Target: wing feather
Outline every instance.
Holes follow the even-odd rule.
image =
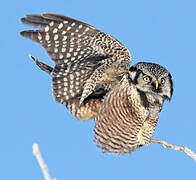
[[[125,71],[128,71],[131,61],[131,55],[127,48],[114,38],[104,33],[90,25],[62,15],[49,13],[45,13],[43,14],[30,14],[20,20],[25,24],[39,28],[39,30],[32,30],[22,31],[20,34],[24,37],[28,38],[42,45],[55,63],[55,66],[51,74],[53,79],[53,94],[56,101],[65,104],[81,96],[82,94],[82,102],[97,88],[96,79],[102,79],[103,75],[111,66],[115,64],[115,68],[119,70],[118,66]],[[103,82],[99,82],[100,88]],[[85,86],[85,94],[83,92]]]

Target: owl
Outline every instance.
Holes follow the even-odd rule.
[[[52,92],[56,102],[64,104],[69,111],[79,120],[84,120],[95,119],[95,124],[94,130],[95,134],[95,141],[98,147],[102,148],[103,152],[110,152],[118,154],[129,153],[140,147],[147,145],[151,141],[164,101],[171,99],[173,91],[173,84],[171,75],[166,68],[154,63],[140,62],[130,67],[131,61],[131,55],[128,49],[116,39],[109,35],[87,24],[59,14],[46,13],[41,15],[35,14],[30,14],[20,20],[25,24],[40,28],[37,30],[32,30],[22,31],[20,34],[24,37],[28,38],[42,45],[46,50],[48,54],[55,63],[55,67],[50,67],[31,55],[31,57],[40,68],[49,74],[52,78]]]

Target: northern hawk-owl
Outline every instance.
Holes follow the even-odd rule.
[[[53,91],[53,95],[56,102],[64,104],[75,117],[81,120],[95,119],[95,141],[98,146],[102,148],[104,152],[111,152],[119,154],[128,153],[139,147],[146,145],[150,142],[158,120],[161,109],[165,100],[170,100],[172,96],[173,88],[172,78],[169,72],[163,67],[157,64],[142,62],[130,67],[131,61],[131,55],[127,48],[116,39],[85,23],[61,15],[49,13],[40,15],[34,14],[28,15],[20,20],[25,24],[40,28],[39,30],[31,30],[20,32],[22,36],[37,42],[42,45],[55,63],[54,68],[47,65],[32,56],[32,58],[41,69],[49,73],[52,77]]]

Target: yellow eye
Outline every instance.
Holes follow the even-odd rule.
[[[165,83],[165,79],[162,78],[161,80],[161,84],[164,84]]]
[[[148,76],[144,76],[143,79],[145,82],[150,82],[150,77]]]

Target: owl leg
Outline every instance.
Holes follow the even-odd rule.
[[[145,122],[144,123],[141,128],[137,136],[138,140],[138,142],[139,146],[143,146],[147,144],[147,142],[145,138],[144,137],[145,131],[146,133],[149,128],[149,124]]]
[[[146,121],[145,121],[142,126],[137,136],[138,138],[138,142],[139,146],[143,146],[148,144],[149,143],[150,143],[152,137],[157,123],[157,119],[150,119]]]
[[[35,62],[38,67],[39,65],[39,69],[40,68],[44,71],[51,75],[51,74],[53,70],[53,68],[41,62],[36,58],[31,55],[29,55],[31,59]]]

